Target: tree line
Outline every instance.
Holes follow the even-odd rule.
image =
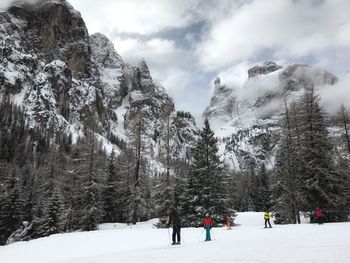
[[[279,142],[274,172],[276,182],[272,188],[273,210],[278,214],[280,222],[289,223],[300,223],[300,211],[313,211],[318,207],[325,211],[329,221],[344,221],[348,220],[350,205],[350,149],[348,129],[349,114],[342,104],[333,124],[338,126],[341,135],[331,137],[327,128],[329,121],[320,104],[320,98],[315,92],[314,87],[309,87],[299,101],[293,102],[289,105],[285,104],[285,108],[281,123],[281,138]]]
[[[175,159],[170,156],[170,150],[165,151],[165,172],[151,174],[149,161],[144,156],[147,151],[143,115],[137,116],[130,134],[130,142],[127,144],[118,139],[119,152],[112,151],[108,154],[101,143],[96,138],[94,129],[82,129],[83,136],[76,138],[72,135],[53,131],[50,127],[28,123],[24,112],[8,100],[3,100],[0,106],[1,118],[0,145],[1,149],[0,162],[0,245],[20,240],[28,240],[63,232],[96,230],[101,222],[123,222],[132,223],[166,215],[168,208],[172,205],[183,208],[183,213],[210,211],[215,214],[217,219],[223,221],[222,208],[215,207],[216,203],[225,201],[226,195],[224,182],[221,182],[221,163],[217,154],[217,143],[207,121],[207,130],[200,135],[205,139],[197,143],[206,145],[206,163],[200,164],[203,152],[197,145],[196,156],[197,163],[193,167],[188,160]],[[195,175],[200,173],[200,165],[206,165],[208,173],[198,180]],[[164,147],[169,148],[170,122],[164,133],[166,143]],[[205,192],[200,193],[195,189],[201,183],[205,184]],[[184,220],[184,224],[193,225],[190,215],[188,221]],[[215,194],[209,184],[216,187]],[[191,189],[187,184],[191,180]],[[183,115],[189,119],[190,114]]]

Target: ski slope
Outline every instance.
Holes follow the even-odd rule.
[[[180,263],[230,263],[234,262],[243,263],[253,263],[257,262],[280,263],[312,262],[323,263],[345,263],[350,262],[350,223],[337,223],[318,225],[309,224],[293,225],[279,225],[270,229],[263,229],[263,213],[240,213],[236,219],[238,226],[234,226],[230,231],[223,228],[214,228],[212,232],[214,240],[210,242],[203,242],[204,234],[201,228],[187,228],[180,230],[183,238],[181,246],[170,246],[169,236],[172,232],[165,229],[156,229],[153,225],[156,220],[140,223],[130,228],[123,224],[102,224],[99,231],[59,234],[27,242],[19,242],[6,246],[0,247],[0,263],[7,263],[104,263],[132,263],[136,262],[145,263],[169,263],[173,262]]]

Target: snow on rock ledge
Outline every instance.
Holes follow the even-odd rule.
[[[299,64],[289,65],[285,69],[273,62],[265,62],[261,66],[257,66],[248,70],[249,77],[242,87],[231,87],[224,84],[217,78],[214,83],[214,92],[209,107],[204,111],[203,116],[209,120],[220,140],[220,150],[224,160],[235,169],[243,169],[249,167],[253,167],[257,168],[263,161],[269,168],[273,165],[276,146],[279,140],[278,133],[278,122],[280,111],[283,106],[285,99],[290,100],[295,100],[303,94],[306,88],[326,86],[332,85],[337,82],[337,78],[332,74],[322,69],[312,66]]]

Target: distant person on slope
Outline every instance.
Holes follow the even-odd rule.
[[[268,210],[264,212],[265,227],[266,229],[267,227],[267,223],[269,224],[269,228],[272,228],[270,221],[270,217],[271,217],[270,213]]]
[[[232,216],[229,214],[227,217],[227,223],[226,221],[227,230],[232,230],[231,225],[232,227],[233,220]]]
[[[208,213],[207,213],[205,218],[204,220],[203,227],[205,228],[206,232],[206,237],[205,241],[210,241],[211,239],[210,231],[213,226],[212,218],[210,217]]]
[[[324,221],[324,212],[318,207],[317,206],[315,213],[315,220],[318,224],[322,224]]]
[[[171,224],[173,226],[172,241],[172,245],[179,244],[180,244],[180,239],[181,221],[177,211],[174,207],[172,207],[169,209],[169,213],[168,228]],[[176,241],[177,238],[177,243]]]

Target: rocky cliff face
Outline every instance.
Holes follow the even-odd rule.
[[[281,69],[282,67],[271,61],[266,61],[268,62],[264,62],[262,65],[258,65],[253,67],[248,70],[248,76],[249,78],[263,74],[268,74],[277,70]]]
[[[175,111],[174,103],[161,86],[153,81],[149,70],[145,61],[141,61],[136,67],[126,64],[114,48],[113,44],[102,34],[89,35],[84,22],[79,13],[66,0],[49,0],[38,2],[34,4],[17,3],[0,12],[0,99],[9,99],[24,108],[28,120],[31,125],[38,123],[46,124],[48,128],[72,133],[74,138],[81,136],[83,128],[94,129],[107,148],[115,148],[118,152],[118,146],[109,141],[112,135],[128,142],[132,131],[141,114],[144,122],[144,143],[149,152],[146,158],[158,161],[157,154],[162,143],[156,134],[161,134],[164,129],[166,117],[170,115],[170,121],[173,127],[182,126],[173,131],[172,142],[179,158],[184,158],[189,148],[178,143],[179,139],[187,136],[193,139],[196,133],[195,125],[184,116],[178,116]]]
[[[332,85],[338,80],[335,76],[328,72],[319,68],[307,65],[296,64],[288,66],[284,68],[272,62],[266,62],[248,70],[248,78],[242,87],[231,87],[221,84],[219,80],[215,80],[215,87],[213,96],[210,105],[204,112],[204,117],[208,118],[215,130],[217,135],[220,139],[220,149],[226,162],[236,169],[241,169],[249,167],[258,167],[263,162],[269,167],[273,166],[276,146],[279,139],[278,132],[278,123],[280,111],[283,107],[285,98],[287,101],[296,99],[305,92],[305,88],[313,86],[318,87],[325,85]]]
[[[6,39],[13,44],[17,44],[16,47],[21,47],[28,51],[39,53],[46,62],[57,60],[66,61],[69,69],[73,74],[80,77],[89,74],[89,36],[84,22],[79,13],[72,8],[66,1],[42,1],[34,5],[20,3],[20,2],[8,8],[7,12],[3,13],[3,19],[13,26],[6,27],[7,34]],[[11,35],[18,35],[17,42],[11,36]]]

